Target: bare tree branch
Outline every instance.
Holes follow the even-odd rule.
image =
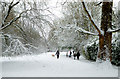
[[[89,18],[91,22],[98,32],[100,35],[102,33],[98,26],[95,24],[91,16],[86,8],[85,4],[83,0],[81,0],[82,2],[83,7]]]
[[[6,28],[11,25],[11,24],[19,19],[22,15],[22,14],[27,12],[28,11],[33,10],[31,9],[24,11],[19,14],[19,16],[13,19],[8,23],[2,27],[1,26],[0,30],[2,30]]]
[[[27,39],[27,36],[25,32],[22,27],[21,27],[17,24],[13,23],[14,26],[17,27],[17,28],[20,32],[25,40],[25,41],[29,41]]]
[[[9,15],[12,8],[20,2],[18,1],[14,4],[13,5],[14,0],[13,0],[8,7],[8,9],[7,13],[2,22],[1,28],[2,27],[3,27],[5,22],[6,22],[7,19]]]
[[[93,33],[85,30],[79,27],[79,29],[75,31],[79,31],[78,32],[90,35],[98,36],[100,34]]]
[[[97,6],[101,4],[103,3],[101,2],[99,2],[99,3],[94,6]]]
[[[67,0],[65,2],[60,5],[65,5],[63,4],[67,3]]]

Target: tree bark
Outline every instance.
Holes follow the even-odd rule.
[[[112,32],[108,31],[108,29],[112,29],[112,11],[113,1],[107,0],[109,2],[106,2],[106,0],[103,0],[102,8],[101,23],[101,28],[100,26],[101,30],[99,30],[99,29],[96,25],[91,17],[91,16],[86,8],[86,7],[83,0],[81,0],[82,2],[83,7],[89,18],[91,22],[98,32],[99,34],[99,47],[98,58],[103,59],[101,60],[106,60],[106,58],[110,59],[111,62],[112,58],[112,55],[111,57],[112,49],[111,51],[112,46],[112,42],[111,44],[112,38]],[[116,30],[119,31],[119,30],[120,29]],[[102,33],[103,30],[104,33]]]
[[[110,58],[110,62],[112,60],[111,53],[112,52],[111,49],[112,33],[113,32],[108,32],[108,29],[111,28],[112,30],[112,6],[113,2],[103,2],[102,9],[101,24],[101,30],[105,31],[104,32],[103,36],[102,34],[100,35],[99,36],[99,49],[98,58],[100,58],[106,60],[106,58]]]

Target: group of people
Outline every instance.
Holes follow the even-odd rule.
[[[75,60],[76,56],[79,61],[80,54],[79,51],[75,53],[73,50],[73,52],[69,51],[71,52],[66,53],[66,57],[69,57],[67,56],[72,57],[73,56]],[[58,49],[55,55],[57,55],[57,59],[59,59],[60,52],[59,51]]]
[[[79,61],[80,54],[79,51],[75,53],[73,50],[73,54],[70,50],[70,52],[66,53],[66,57],[69,57],[67,56],[72,57],[73,56],[75,60],[76,56]]]

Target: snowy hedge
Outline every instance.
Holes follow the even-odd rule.
[[[87,49],[88,59],[91,60],[96,61],[98,49],[98,44],[94,43],[93,45],[87,47]]]
[[[82,53],[85,53],[83,54],[86,58],[86,59],[94,61],[96,61],[97,57],[98,48],[98,44],[96,44],[95,42],[91,45],[86,47],[86,51]],[[112,45],[112,59],[111,63],[115,65],[120,66],[120,60],[119,62],[120,56],[120,41],[116,41],[118,42],[114,42]]]
[[[115,65],[120,66],[120,60],[119,62],[120,56],[120,42],[116,43],[118,44],[112,44],[112,59],[111,63]]]

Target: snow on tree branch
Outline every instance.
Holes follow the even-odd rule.
[[[112,29],[108,29],[108,32],[119,32],[120,30],[120,28],[113,30]]]
[[[19,16],[18,16],[10,21],[10,22],[5,25],[1,26],[0,30],[2,30],[6,28],[11,25],[11,24],[19,19],[22,15],[22,14],[27,12],[28,11],[33,10],[31,9],[27,10],[26,10],[20,13]]]
[[[22,27],[21,27],[17,24],[13,23],[14,26],[18,28],[16,29],[20,29],[19,30],[26,41],[28,41],[27,38],[27,36],[25,32]]]
[[[2,33],[1,36],[2,34],[1,38],[7,38],[4,36],[6,36],[11,39],[24,39],[18,36],[14,36],[10,34]]]
[[[99,2],[99,3],[94,6],[97,6],[101,4],[103,3],[101,2]]]
[[[98,36],[100,34],[93,33],[85,30],[79,27],[79,29],[75,31],[78,31],[82,33],[84,33],[90,35]]]
[[[2,22],[2,23],[1,27],[3,27],[5,22],[6,22],[7,19],[9,15],[12,8],[20,2],[21,1],[17,1],[17,2],[13,4],[14,0],[13,0],[8,7],[8,9],[7,13]]]
[[[103,34],[102,30],[100,30],[100,29],[95,23],[87,9],[83,0],[81,0],[82,2],[83,7],[89,18],[91,22],[98,32],[99,34]]]

